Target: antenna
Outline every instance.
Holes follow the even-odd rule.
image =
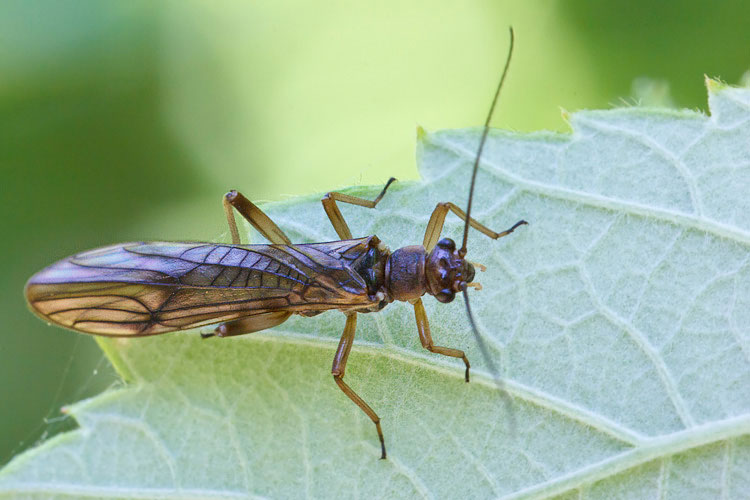
[[[514,46],[514,32],[512,27],[509,28],[510,36],[510,44],[508,54],[503,72],[492,101],[484,126],[472,172],[467,210],[466,211],[466,222],[464,230],[462,246],[458,254],[462,257],[467,253],[467,243],[471,210],[476,177],[481,157],[489,130],[489,125],[493,115],[500,92],[505,80],[510,64]]]
[[[476,177],[484,145],[489,131],[489,127],[499,95],[508,71],[514,47],[514,31],[510,26],[510,45],[504,69],[498,85],[488,114],[484,126],[473,168],[468,201],[462,247],[459,251],[459,255],[463,258],[467,252],[467,243],[471,210]],[[476,342],[502,396],[505,407],[509,417],[510,436],[515,436],[516,423],[512,405],[512,398],[508,393],[490,354],[488,349],[480,335],[473,316],[468,296],[468,286],[464,283],[463,294],[469,319]],[[508,231],[511,232],[520,222]]]
[[[504,405],[509,418],[509,435],[514,437],[516,429],[516,420],[512,405],[512,398],[508,392],[496,366],[493,361],[488,349],[478,331],[471,309],[468,296],[468,287],[464,285],[462,294],[464,298],[469,319],[476,342],[486,363],[489,368],[503,400]]]

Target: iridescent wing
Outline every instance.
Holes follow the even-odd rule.
[[[372,303],[362,278],[348,265],[367,249],[369,238],[362,239],[305,245],[229,245],[201,243],[125,243],[84,252],[58,262],[34,275],[26,285],[26,296],[33,311],[45,320],[82,332],[110,336],[141,336],[158,334],[259,315],[260,323],[271,312],[285,311],[310,313],[330,309],[359,307]]]

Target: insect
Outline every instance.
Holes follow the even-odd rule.
[[[292,315],[313,316],[335,308],[346,315],[344,330],[333,360],[332,374],[336,384],[375,424],[381,447],[381,459],[387,456],[379,416],[344,380],[347,361],[354,340],[358,313],[376,312],[397,300],[413,305],[421,345],[431,352],[463,360],[468,383],[470,364],[463,350],[435,345],[421,297],[428,293],[444,304],[450,302],[462,291],[471,325],[484,357],[492,370],[497,373],[476,329],[467,294],[468,288],[480,286],[474,282],[475,266],[466,259],[469,225],[494,240],[507,235],[526,222],[521,220],[505,231],[495,232],[470,217],[477,171],[493,112],[509,66],[513,47],[513,33],[510,29],[510,49],[482,133],[473,167],[466,213],[451,201],[438,203],[429,220],[422,244],[389,251],[376,236],[354,238],[338,206],[339,202],[374,209],[395,178],[389,180],[379,195],[372,201],[336,192],[327,193],[321,200],[325,211],[341,241],[295,245],[266,214],[236,190],[225,194],[223,202],[233,244],[182,242],[139,242],[113,245],[76,254],[49,266],[31,277],[24,292],[32,310],[42,319],[79,332],[114,337],[147,336],[217,324],[214,330],[203,337],[227,337],[260,331],[281,324]],[[272,244],[266,245],[242,245],[234,214],[235,209]],[[459,250],[453,240],[439,237],[449,211],[464,220],[463,243]]]

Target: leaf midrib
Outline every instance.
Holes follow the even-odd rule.
[[[549,480],[500,498],[507,499],[527,499],[548,498],[576,488],[583,484],[590,484],[652,461],[710,444],[750,434],[750,415],[728,418],[654,437],[645,437],[619,425],[599,415],[509,379],[505,384],[510,394],[520,400],[552,411],[586,425],[631,447],[627,450]],[[356,348],[359,353],[371,356],[383,356],[446,376],[462,379],[464,371],[444,361],[431,358],[406,349],[369,342],[357,341]],[[318,338],[283,330],[277,330],[272,334],[256,334],[253,338],[242,341],[283,343],[333,351],[336,345],[336,339]],[[172,495],[159,495],[163,490],[144,491],[138,489],[138,494],[120,489],[79,489],[72,491],[61,485],[59,491],[45,486],[43,491],[51,493],[71,493],[83,495],[117,496],[125,493],[136,498],[176,498]],[[189,490],[180,492],[180,498],[223,498],[236,498],[237,494],[205,490]],[[479,384],[491,390],[496,390],[495,379],[478,369],[475,373],[471,383]],[[70,412],[74,414],[89,404],[86,400],[74,406]],[[42,491],[27,485],[30,491]],[[52,445],[53,439],[46,444]]]

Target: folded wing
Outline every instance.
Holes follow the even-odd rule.
[[[58,262],[34,275],[26,285],[26,296],[33,311],[45,320],[82,332],[110,336],[137,336],[152,335],[266,314],[273,311],[310,312],[358,306],[370,302],[363,279],[350,268],[347,261],[321,245],[230,245],[155,242],[121,244],[84,252]],[[359,247],[350,244],[349,255]]]

